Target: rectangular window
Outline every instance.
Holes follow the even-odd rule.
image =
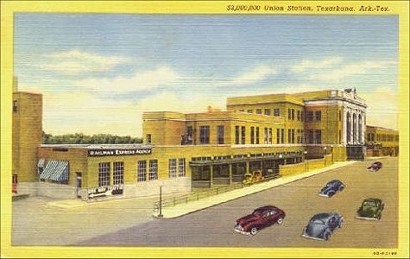
[[[297,121],[300,121],[301,119],[301,113],[298,109],[297,114]]]
[[[110,163],[108,162],[102,162],[104,163],[99,163],[99,177],[98,181],[99,183],[99,187],[103,187],[111,185],[110,184]]]
[[[268,135],[268,143],[271,144],[272,144],[272,128],[269,128]]]
[[[275,108],[274,111],[274,115],[275,117],[279,117],[280,115],[280,109],[279,108]]]
[[[208,126],[200,126],[200,144],[209,144],[210,138],[210,127]]]
[[[114,162],[113,165],[113,183],[114,185],[119,184],[124,184],[124,162]]]
[[[321,144],[321,130],[317,130],[315,131],[316,139],[316,144]]]
[[[316,111],[315,113],[315,117],[316,121],[321,121],[321,111]]]
[[[255,135],[254,137],[255,132],[254,131],[254,127],[251,127],[250,129],[251,131],[250,132],[251,144],[254,144],[255,142]]]
[[[295,142],[295,129],[293,129],[291,130],[292,138],[292,144],[296,143]]]
[[[271,114],[271,110],[269,109],[265,109],[264,112],[264,114],[270,116]]]
[[[137,181],[140,182],[146,181],[147,169],[147,164],[145,160],[141,161],[138,161],[137,164]]]
[[[169,178],[173,178],[177,177],[176,166],[176,159],[169,159]]]
[[[288,143],[291,143],[291,129],[288,129]]]
[[[285,130],[283,129],[281,129],[281,143],[285,143],[284,139],[285,135]]]
[[[306,114],[306,121],[308,122],[313,121],[313,112],[311,111],[307,111]]]
[[[218,144],[224,144],[224,126],[220,125],[221,126],[217,126],[217,134]]]
[[[308,130],[307,133],[307,144],[313,144],[313,130]]]
[[[239,144],[239,138],[240,140],[239,134],[240,136],[239,127],[240,126],[235,126],[235,144]]]
[[[288,109],[288,120],[291,120],[291,109]]]
[[[276,143],[279,144],[280,144],[280,129],[277,129],[276,138]]]
[[[256,109],[256,114],[262,114],[262,109]]]
[[[253,110],[249,109],[248,111],[247,109],[247,113],[253,113]]]
[[[184,177],[186,175],[185,166],[185,158],[179,158],[178,161],[178,176],[180,177]]]
[[[260,128],[258,127],[256,127],[256,144],[260,144],[260,139],[259,141],[260,135]]]
[[[149,163],[149,180],[157,180],[158,178],[158,160],[150,160]]]
[[[246,135],[246,131],[245,126],[242,126],[241,129],[241,144],[245,144]]]
[[[292,120],[295,120],[295,110],[293,109],[291,109],[291,114]]]
[[[13,100],[13,112],[17,112],[17,100]]]
[[[146,142],[147,144],[151,144],[152,142],[152,135],[151,134],[147,134],[146,137]]]
[[[188,144],[192,144],[193,142],[193,130],[192,126],[188,126],[186,130],[187,130],[187,131],[186,135],[187,133],[186,142]]]

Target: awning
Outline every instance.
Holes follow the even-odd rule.
[[[50,180],[60,182],[64,182],[68,180],[68,161],[58,160],[50,160],[47,164],[44,170],[41,174],[40,177],[41,180]]]

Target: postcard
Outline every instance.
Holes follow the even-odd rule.
[[[403,1],[27,1],[1,1],[1,155],[1,256],[8,258],[74,257],[185,258],[331,258],[335,257],[376,258],[404,258],[409,256],[408,119],[409,52],[408,3]]]

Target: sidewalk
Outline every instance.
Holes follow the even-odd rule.
[[[159,215],[159,211],[153,212],[153,217],[158,218],[173,218],[188,214],[197,211],[245,196],[251,194],[255,193],[281,185],[318,174],[334,169],[346,166],[354,163],[357,161],[347,161],[343,162],[337,162],[330,166],[300,174],[283,177],[273,180],[256,184],[238,189],[233,190],[228,192],[217,195],[215,195],[195,201],[189,202],[184,204],[180,204],[173,206],[169,206],[163,207],[161,211],[163,216]]]

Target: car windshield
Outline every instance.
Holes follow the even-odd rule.
[[[376,206],[376,203],[373,201],[364,201],[363,206],[373,206],[371,207]]]
[[[326,223],[322,220],[320,219],[314,219],[316,220],[312,220],[311,223],[314,224],[321,224],[322,225]]]

